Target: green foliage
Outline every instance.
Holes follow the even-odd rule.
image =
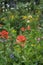
[[[42,9],[41,11],[39,4],[38,6],[36,5],[33,5],[30,1],[30,4],[26,3],[18,2],[17,4],[17,8],[12,10],[11,9],[1,13],[0,16],[0,25],[1,23],[0,28],[0,65],[43,65],[43,21],[41,24],[42,16],[42,11],[41,13]],[[17,43],[17,37],[18,35],[22,35],[26,37],[26,41],[24,42],[20,42],[20,44],[26,43],[25,44],[25,46],[22,46]],[[8,38],[7,39],[5,38],[1,38],[1,33],[4,29],[5,30],[10,34],[8,34]],[[32,8],[34,10],[31,10],[31,6]],[[23,30],[20,29],[23,27]],[[32,7],[34,6],[34,8]],[[30,7],[30,11],[29,9]],[[24,29],[25,27],[25,31]]]

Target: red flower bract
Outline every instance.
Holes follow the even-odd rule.
[[[1,37],[1,33],[0,31],[0,35]]]
[[[17,36],[17,40],[20,42],[25,42],[26,41],[26,37],[22,35],[18,35],[20,36]]]
[[[29,30],[32,28],[28,25],[26,29]]]
[[[0,33],[0,39],[1,37],[1,31]]]
[[[4,29],[1,33],[2,37],[6,38],[7,40],[8,36],[8,32],[5,30]]]
[[[23,27],[22,26],[21,31],[25,31],[25,28]]]

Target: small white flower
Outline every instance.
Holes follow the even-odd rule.
[[[43,28],[39,27],[37,28],[40,30]]]
[[[7,9],[6,10],[7,12]]]
[[[37,2],[34,2],[34,6],[36,3]]]
[[[36,39],[39,41],[40,41],[40,38]]]
[[[29,21],[31,20],[27,20],[27,23],[31,22]]]
[[[4,5],[4,2],[1,3]]]
[[[29,15],[28,18],[32,18],[32,15]]]
[[[11,10],[15,9],[13,8],[12,6]]]
[[[6,3],[7,7],[8,7],[11,5],[7,4]]]

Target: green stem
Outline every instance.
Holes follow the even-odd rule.
[[[4,41],[4,57],[6,54],[5,55],[6,50],[6,45]]]

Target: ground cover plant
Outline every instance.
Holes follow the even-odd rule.
[[[39,0],[25,0],[27,1],[23,0],[24,1],[20,0],[5,0],[7,1],[0,0],[0,65],[43,65],[43,10],[41,9],[40,2]]]

